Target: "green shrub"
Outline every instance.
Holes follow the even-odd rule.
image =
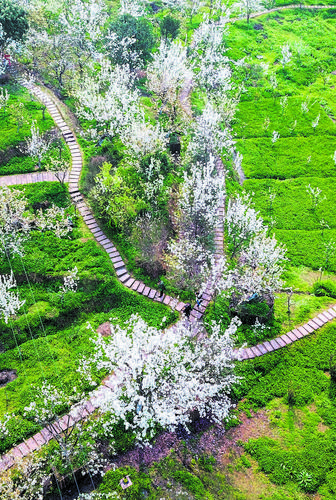
[[[196,500],[204,500],[206,493],[204,486],[202,482],[199,478],[195,476],[191,473],[183,470],[184,471],[177,471],[173,472],[172,477],[177,481],[182,484],[185,488],[193,494]]]
[[[167,15],[161,20],[160,25],[161,34],[164,38],[168,38],[175,39],[178,35],[180,27],[181,22],[177,19],[169,15]]]
[[[273,218],[277,230],[320,230],[321,236],[325,229],[336,228],[336,200],[335,196],[336,186],[336,178],[299,177],[282,181],[270,179],[260,180],[247,180],[244,184],[246,191],[251,194],[256,208],[267,224]],[[321,189],[322,193],[322,199],[314,211],[312,209],[312,203],[311,198],[307,192],[307,185]],[[275,194],[275,197],[271,204],[270,198],[270,194]],[[320,224],[323,220],[323,226]]]
[[[318,281],[313,284],[313,293],[317,296],[329,296],[335,298],[336,298],[336,282],[328,280],[324,280],[326,281]]]
[[[248,302],[242,303],[238,313],[243,322],[250,325],[254,324],[257,318],[261,323],[266,322],[269,317],[270,313],[270,306],[265,302],[250,301],[252,302]]]
[[[277,240],[285,244],[287,249],[287,257],[290,261],[291,265],[296,266],[306,266],[316,270],[321,268],[332,272],[336,272],[336,256],[333,252],[328,258],[326,243],[336,239],[336,230],[334,229],[325,231],[323,239],[321,235],[321,231],[313,230],[309,231],[301,230],[279,230],[275,229],[275,235]]]
[[[204,454],[198,459],[198,463],[201,468],[208,472],[212,472],[213,471],[213,467],[216,463],[216,459],[211,455]]]
[[[128,14],[123,14],[113,21],[112,22],[109,27],[112,32],[116,33],[118,42],[120,42],[126,38],[134,38],[135,42],[132,46],[132,50],[136,52],[139,58],[144,62],[149,60],[155,44],[155,39],[152,24],[142,17],[138,19]],[[113,52],[113,61],[117,64],[132,63],[131,59],[125,57],[125,52],[121,43],[120,45],[120,49]]]
[[[134,468],[126,466],[115,470],[110,470],[106,473],[100,486],[99,487],[98,491],[102,493],[109,493],[115,491],[119,494],[122,499],[133,500],[140,500],[143,498],[147,498],[152,491],[151,480],[147,474],[137,472]],[[125,476],[129,476],[133,485],[123,491],[120,485],[120,482]]]

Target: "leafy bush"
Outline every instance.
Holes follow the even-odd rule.
[[[143,498],[147,498],[149,494],[152,490],[150,477],[146,474],[137,472],[134,468],[126,466],[115,470],[109,470],[105,475],[98,491],[102,493],[110,493],[116,490],[122,499],[133,500],[140,500]],[[123,491],[120,485],[120,482],[125,476],[129,476],[133,485]]]
[[[196,476],[189,472],[184,470],[182,470],[173,472],[172,476],[175,480],[179,482],[189,491],[193,494],[196,500],[204,500],[206,493],[204,486],[201,480]]]
[[[301,406],[309,403],[320,394],[328,389],[330,382],[324,372],[329,369],[330,357],[330,352],[336,352],[336,326],[331,324],[325,326],[317,332],[271,354],[260,357],[248,362],[244,362],[237,365],[236,370],[242,377],[242,382],[233,389],[233,396],[238,400],[245,398],[247,407],[251,406],[256,408],[265,406],[268,402],[275,398],[286,398],[290,387],[295,395],[294,406]]]
[[[160,24],[160,28],[162,37],[167,38],[175,39],[178,35],[180,27],[181,22],[177,19],[169,15],[167,15],[161,20]]]
[[[330,280],[327,280],[323,281],[318,281],[314,283],[313,288],[313,293],[317,296],[328,296],[336,298],[336,283]]]
[[[254,324],[257,318],[261,322],[266,322],[270,315],[270,309],[269,305],[265,302],[252,301],[250,302],[246,302],[242,304],[239,311],[239,315],[243,322],[250,325]]]
[[[213,470],[213,465],[217,464],[216,463],[216,460],[212,455],[202,454],[198,461],[199,466],[203,469],[208,472],[212,472]]]
[[[33,119],[36,120],[38,125],[39,130],[43,133],[51,129],[55,126],[53,120],[47,112],[45,114],[45,120],[42,119],[41,105],[39,103],[30,101],[30,94],[24,87],[9,84],[2,87],[7,90],[10,95],[10,98],[6,109],[6,113],[0,112],[0,127],[1,131],[0,142],[0,150],[4,151],[8,148],[23,142],[28,137],[32,134],[30,130]],[[11,106],[17,107],[19,103],[23,103],[25,116],[26,121],[18,131],[15,119],[10,112]]]
[[[144,62],[148,61],[150,59],[152,50],[155,44],[155,39],[152,26],[145,18],[135,18],[128,14],[123,14],[111,23],[109,27],[112,32],[116,33],[118,42],[121,42],[123,39],[134,38],[135,42],[132,46],[132,50],[136,52],[139,58]],[[127,63],[132,64],[132,60],[127,58],[125,59],[125,52],[121,43],[118,49],[111,55],[115,64],[122,64]]]

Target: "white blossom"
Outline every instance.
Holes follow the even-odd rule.
[[[312,206],[312,210],[315,211],[318,205],[325,200],[325,196],[322,195],[322,190],[318,187],[314,188],[309,183],[307,187],[306,185],[306,191],[310,197]]]
[[[16,287],[16,281],[12,272],[10,276],[0,275],[0,314],[4,319],[6,324],[8,323],[8,319],[12,316],[24,305],[25,301],[20,301],[18,295],[9,290]]]
[[[35,223],[38,228],[43,231],[52,231],[58,239],[68,235],[72,230],[72,224],[68,217],[64,208],[53,205],[44,211],[41,209],[38,210],[36,216]]]
[[[119,134],[126,127],[130,127],[136,117],[139,113],[139,91],[133,88],[134,82],[134,75],[129,68],[117,66],[112,69],[111,65],[108,61],[104,60],[99,73],[92,76],[85,75],[82,85],[75,92],[79,102],[78,114],[82,117],[88,120],[95,120],[100,127],[104,127],[111,135]]]
[[[238,4],[234,5],[240,9],[241,15],[245,15],[247,20],[247,22],[249,22],[251,13],[257,12],[263,10],[264,8],[262,2],[259,0],[241,0]]]
[[[153,59],[147,68],[148,88],[161,98],[164,104],[176,105],[178,94],[177,93],[184,83],[192,78],[192,71],[187,62],[187,48],[183,46],[181,42],[177,41],[169,42],[161,40],[159,50],[153,54]]]
[[[120,57],[124,63],[124,64],[128,63],[134,68],[141,68],[144,62],[141,60],[140,53],[133,49],[133,47],[136,42],[136,37],[125,37],[120,40],[118,34],[113,31],[109,30],[105,38],[106,40],[105,44],[106,48],[109,52],[113,61],[116,57]]]
[[[213,256],[198,239],[195,239],[194,234],[184,232],[177,240],[173,240],[168,243],[168,252],[165,258],[165,262],[168,268],[168,273],[167,278],[180,288],[191,290],[195,292],[199,291],[203,284],[208,281],[215,263]]]
[[[236,199],[230,199],[228,205],[226,215],[226,222],[228,234],[230,238],[232,246],[232,255],[234,255],[243,248],[247,247],[253,236],[261,232],[263,228],[263,220],[258,216],[258,212],[251,208],[249,199],[238,196]]]
[[[319,113],[315,120],[312,121],[312,126],[314,130],[315,130],[318,125],[320,118],[320,113]]]
[[[273,130],[271,141],[274,145],[278,140],[280,138],[280,134],[278,132],[274,131]]]
[[[46,165],[46,170],[49,172],[53,172],[55,176],[61,184],[64,184],[67,175],[69,171],[69,163],[65,160],[51,157],[48,161]]]
[[[221,116],[210,102],[208,102],[205,107],[201,116],[196,118],[195,122],[193,125],[192,138],[188,146],[188,151],[191,156],[195,158],[199,158],[203,161],[208,161],[210,154],[216,154],[220,155],[224,149],[229,150],[231,149],[234,143],[228,128],[222,128],[221,123]]]
[[[0,435],[2,439],[9,435],[8,425],[7,425],[8,423],[11,419],[11,415],[7,414],[5,414],[0,421]],[[1,301],[1,297],[0,299]]]
[[[292,58],[292,54],[288,43],[287,43],[282,46],[281,47],[281,51],[282,57],[280,61],[284,69],[286,65],[290,62]]]
[[[17,458],[15,460],[15,466],[6,471],[2,472],[0,479],[0,497],[5,500],[43,500],[44,496],[44,485],[48,479],[46,472],[48,466],[47,459],[38,457],[34,454],[30,454],[26,457],[21,459]]]
[[[117,492],[102,493],[97,491],[95,491],[91,493],[82,493],[75,499],[78,500],[121,500],[121,498]]]
[[[271,238],[267,237],[265,230],[254,237],[247,247],[243,251],[240,257],[239,276],[234,286],[239,294],[239,301],[240,303],[248,299],[252,294],[256,294],[260,296],[267,294],[273,296],[275,291],[279,289],[282,285],[281,276],[283,272],[283,262],[286,260],[285,255],[286,251],[285,247],[277,242],[274,236]]]
[[[5,113],[7,104],[10,98],[10,96],[7,89],[3,88],[0,88],[0,109],[3,109],[3,113]]]
[[[308,113],[309,111],[308,105],[307,101],[305,101],[301,103],[301,109],[302,113]]]
[[[275,91],[278,85],[277,78],[276,79],[276,74],[272,73],[270,76],[270,81],[271,89],[272,87],[273,91]]]
[[[70,273],[66,276],[64,276],[64,281],[62,289],[63,293],[73,292],[77,292],[79,278],[78,277],[78,270],[76,266],[70,271],[69,269],[68,273]]]
[[[128,14],[134,17],[141,17],[143,16],[145,12],[144,8],[146,3],[142,0],[121,0],[120,4],[121,4],[119,13],[121,14],[119,15]]]
[[[191,221],[196,236],[198,233],[197,226],[204,223],[213,228],[218,223],[218,209],[221,203],[225,190],[225,177],[223,173],[218,173],[216,167],[216,161],[214,156],[210,153],[209,161],[204,164],[198,163],[191,166],[191,173],[184,172],[184,179],[181,191],[181,196],[179,202],[179,208],[183,211],[185,215]]]
[[[153,125],[146,119],[143,112],[140,112],[139,117],[130,123],[120,132],[120,137],[128,152],[129,152],[136,157],[140,157],[149,154],[164,150],[167,143],[167,135],[161,127],[160,123]]]
[[[28,139],[26,145],[26,152],[33,158],[37,158],[38,162],[38,168],[41,169],[41,162],[46,153],[50,147],[49,141],[44,138],[41,134],[34,120],[31,127],[31,138]]]
[[[281,97],[280,100],[280,105],[283,111],[284,114],[286,107],[287,109],[288,103],[288,98],[286,94],[285,96]]]
[[[196,79],[200,86],[212,91],[212,95],[219,93],[224,94],[233,87],[231,79],[232,73],[229,64],[229,58],[225,55],[226,49],[223,41],[224,36],[227,32],[227,27],[230,19],[227,12],[224,18],[222,16],[220,22],[215,22],[207,16],[201,24],[195,31],[192,45],[194,65],[196,69],[195,74]]]
[[[0,190],[0,252],[2,253],[23,255],[23,244],[26,240],[30,231],[30,224],[32,220],[26,210],[28,204],[23,192],[16,189],[10,189],[7,187],[1,187]]]
[[[99,403],[105,411],[112,411],[116,418],[122,418],[126,428],[132,428],[139,443],[145,443],[154,436],[156,424],[173,431],[178,425],[186,426],[190,421],[190,412],[197,410],[201,417],[209,416],[213,421],[220,422],[227,416],[232,405],[228,396],[231,386],[237,379],[233,372],[233,335],[237,328],[235,320],[222,335],[219,325],[213,325],[211,335],[192,344],[187,331],[180,321],[175,327],[163,332],[148,326],[139,316],[132,316],[125,328],[111,324],[112,335],[107,339],[100,337],[94,339],[95,349],[91,359],[98,369],[103,368],[114,372],[115,376],[111,381],[113,387]],[[131,421],[126,417],[132,415]]]

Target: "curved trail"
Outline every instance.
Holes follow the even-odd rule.
[[[150,299],[161,302],[175,310],[181,312],[185,304],[165,294],[161,297],[158,291],[149,287],[129,274],[120,254],[110,239],[104,234],[83,198],[78,186],[83,164],[81,152],[75,136],[62,117],[53,99],[47,95],[38,87],[34,85],[30,85],[26,88],[32,93],[42,102],[46,105],[49,113],[57,126],[61,131],[66,142],[70,150],[72,163],[71,171],[68,179],[69,183],[69,192],[73,202],[82,216],[85,223],[97,242],[106,250],[111,260],[115,270],[117,278],[128,288]],[[30,182],[41,182],[38,177]],[[16,183],[22,183],[20,178],[17,182],[11,182],[12,185]],[[14,177],[18,178],[20,176],[10,176]]]
[[[106,250],[113,264],[118,279],[130,289],[153,300],[163,303],[180,312],[186,304],[166,295],[160,298],[157,290],[148,287],[140,281],[134,279],[127,271],[126,266],[116,248],[103,232],[85,202],[79,190],[78,184],[83,164],[81,152],[75,136],[62,117],[53,99],[47,95],[38,87],[34,85],[28,85],[28,90],[36,95],[46,106],[55,123],[59,127],[70,150],[72,161],[72,168],[68,179],[70,196],[82,216],[85,223],[94,236],[95,240]],[[252,359],[272,352],[293,343],[301,338],[311,334],[336,318],[336,304],[315,317],[302,326],[298,327],[275,339],[270,340],[249,348],[245,348],[238,351],[240,360]],[[38,433],[17,446],[1,457],[0,464],[0,472],[13,466],[16,459],[21,459],[50,441],[53,437],[45,427]],[[84,404],[82,413],[76,417],[65,415],[55,423],[63,430],[72,426],[75,422],[93,413],[108,391],[113,390],[116,380],[114,375],[110,375],[94,393],[90,399]],[[45,172],[0,177],[0,186],[22,184],[57,180],[53,174]],[[202,305],[193,309],[191,316],[193,321],[201,319],[212,297],[210,291],[206,290],[202,296]],[[223,252],[223,227],[221,223],[216,229],[215,241],[216,245],[216,259]],[[289,9],[298,9],[299,5],[289,5],[251,14],[250,19],[272,12]],[[336,8],[336,4],[328,6],[302,6],[301,9],[325,9]],[[187,89],[183,95],[183,100],[188,106],[188,96],[191,89]],[[217,169],[221,170],[223,165],[220,159],[217,164]],[[234,22],[242,18],[232,18],[229,22]],[[224,211],[224,200],[223,205],[219,208],[220,212]]]

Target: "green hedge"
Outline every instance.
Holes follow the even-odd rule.
[[[321,220],[332,229],[336,228],[336,178],[319,178],[309,177],[301,178],[302,177],[283,181],[273,180],[246,180],[244,184],[246,191],[253,194],[254,206],[268,224],[271,217],[275,222],[275,226],[277,230],[321,230]],[[322,191],[322,197],[323,201],[313,210],[311,197],[306,190],[309,184],[314,188],[319,187]],[[271,206],[270,199],[270,193],[275,193],[275,198]]]
[[[299,137],[280,138],[275,144],[272,144],[271,139],[265,137],[242,140],[237,140],[237,150],[242,154],[244,159],[242,164],[245,175],[249,178],[253,178],[260,179],[264,178],[277,179],[286,179],[304,176],[327,177],[331,177],[336,176],[336,167],[333,157],[335,149],[335,138],[331,136],[321,136],[317,135],[308,138],[299,136]]]
[[[317,135],[330,136],[336,135],[336,128],[334,124],[322,107],[319,102],[313,101],[308,105],[309,109],[309,113],[302,113],[301,105],[305,100],[304,96],[295,96],[293,97],[288,97],[288,105],[283,113],[280,103],[280,98],[264,98],[257,101],[244,101],[239,104],[235,119],[236,124],[234,129],[239,137],[249,138],[262,137],[272,137],[273,131],[277,131],[282,138],[291,136],[296,137],[300,136],[312,138]],[[320,113],[320,119],[315,131],[313,129],[311,123]],[[265,120],[270,120],[266,129]],[[293,129],[293,125],[296,120],[296,125]]]
[[[275,229],[275,235],[278,241],[283,242],[287,248],[287,255],[292,265],[297,266],[304,265],[316,270],[326,267],[326,253],[325,242],[332,240],[336,242],[336,230],[329,230],[324,232],[324,239],[321,235],[321,231],[289,230],[279,230]],[[327,266],[327,271],[336,272],[336,257],[335,252],[332,252]]]
[[[327,280],[323,281],[319,281],[314,283],[313,287],[313,291],[316,296],[320,297],[327,296],[331,297],[336,298],[336,283],[330,280]]]

